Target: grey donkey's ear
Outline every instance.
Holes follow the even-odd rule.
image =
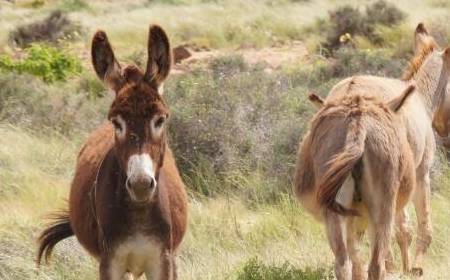
[[[92,61],[97,76],[116,92],[120,90],[124,83],[124,79],[122,73],[120,65],[115,58],[113,50],[105,32],[100,30],[96,32],[92,40],[92,45],[91,49]]]
[[[405,102],[408,98],[414,91],[416,87],[415,84],[412,84],[408,86],[399,96],[395,97],[387,103],[388,107],[394,112],[396,112],[403,106]]]
[[[317,109],[321,109],[322,108],[324,104],[324,100],[319,96],[314,93],[310,93],[308,96],[308,98],[313,104]]]
[[[422,53],[421,52],[425,49],[430,48],[434,48],[438,46],[435,40],[430,34],[423,23],[419,23],[417,27],[416,28],[414,36],[414,50],[416,54]]]
[[[170,45],[169,39],[165,32],[161,27],[156,25],[150,26],[148,44],[148,57],[147,68],[144,77],[145,81],[150,85],[156,89],[159,89],[162,84],[169,74],[171,68],[172,62],[172,51]]]

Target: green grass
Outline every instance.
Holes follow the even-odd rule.
[[[327,275],[333,260],[322,226],[301,210],[290,194],[283,195],[276,204],[256,203],[250,204],[240,198],[240,193],[231,193],[213,198],[201,198],[191,195],[190,204],[189,228],[179,256],[180,279],[324,279],[316,275]],[[39,231],[44,227],[45,216],[51,211],[65,206],[70,181],[79,144],[57,134],[44,136],[6,124],[0,126],[0,193],[0,279],[82,279],[93,279],[96,272],[96,264],[80,247],[73,238],[60,243],[57,247],[51,264],[36,271],[34,260],[36,247],[35,240]],[[450,245],[447,236],[450,229],[450,223],[447,217],[450,201],[448,184],[450,176],[450,169],[444,165],[438,178],[434,177],[433,185],[440,188],[433,196],[433,221],[435,230],[432,246],[426,260],[426,271],[427,279],[440,279],[450,263],[450,257],[446,249]],[[262,183],[248,178],[248,184],[262,185]],[[396,257],[398,266],[400,258],[396,250]]]
[[[57,245],[51,266],[44,266],[38,273],[33,264],[36,248],[35,239],[45,223],[45,217],[50,211],[64,207],[70,181],[79,144],[72,142],[57,134],[44,136],[9,125],[0,125],[0,132],[0,180],[1,184],[0,211],[0,279],[79,279],[80,275],[89,279],[95,274],[96,268],[95,264],[72,238]],[[185,238],[180,258],[180,279],[221,279],[226,276],[233,276],[233,272],[252,256],[260,256],[266,261],[276,263],[289,261],[297,265],[310,266],[314,264],[329,265],[331,258],[326,246],[321,246],[323,255],[328,255],[328,264],[323,257],[317,257],[314,262],[311,258],[297,257],[300,247],[312,249],[316,248],[319,240],[325,245],[324,238],[319,226],[303,214],[289,196],[285,196],[277,206],[261,204],[251,207],[235,196],[229,195],[228,197],[192,199],[190,203],[190,213],[189,230]],[[303,230],[306,221],[312,226]]]

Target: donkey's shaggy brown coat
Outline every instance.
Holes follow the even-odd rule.
[[[92,133],[80,152],[70,194],[69,211],[58,216],[57,221],[43,232],[39,239],[38,264],[43,256],[48,259],[55,244],[65,238],[74,234],[86,250],[100,262],[99,273],[101,280],[122,280],[125,276],[139,277],[145,273],[147,279],[168,280],[176,280],[176,251],[182,241],[187,225],[187,198],[184,185],[179,174],[171,151],[167,143],[165,124],[169,111],[159,91],[163,81],[168,76],[172,60],[169,41],[164,31],[158,26],[151,26],[149,34],[148,63],[145,74],[135,66],[129,66],[122,70],[114,55],[112,48],[105,33],[100,30],[94,35],[92,46],[92,60],[96,74],[116,92],[116,97],[110,108],[107,122]]]

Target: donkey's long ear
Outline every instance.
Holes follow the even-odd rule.
[[[433,101],[433,106],[436,108],[433,117],[432,124],[433,128],[439,136],[443,137],[447,137],[449,133],[449,124],[450,116],[448,99],[447,86],[450,74],[450,47],[447,47],[442,53],[443,65],[438,85],[436,89],[435,98]]]
[[[148,44],[148,57],[147,68],[144,77],[145,81],[157,90],[160,87],[169,74],[172,62],[172,54],[170,46],[169,40],[165,32],[161,27],[156,25],[150,26]]]
[[[443,69],[447,72],[445,73],[450,74],[450,46],[444,50],[442,54],[443,58]]]
[[[425,50],[432,48],[437,48],[437,44],[434,38],[431,36],[423,23],[419,23],[417,27],[416,28],[414,38],[414,50],[415,54],[419,54],[423,52]]]
[[[124,83],[124,79],[122,73],[120,65],[115,58],[113,50],[105,32],[103,31],[97,31],[94,36],[92,42],[91,54],[92,56],[92,61],[95,71],[99,78],[103,81],[116,92],[120,90]]]
[[[308,98],[313,104],[316,108],[316,109],[320,109],[323,108],[324,104],[324,100],[319,96],[314,93],[310,93],[308,96]]]

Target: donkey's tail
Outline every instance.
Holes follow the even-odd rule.
[[[52,251],[56,244],[60,241],[75,234],[70,226],[69,215],[68,211],[61,211],[51,216],[51,219],[55,221],[47,227],[41,234],[38,239],[39,247],[37,257],[37,265],[41,265],[40,264],[44,256],[46,262],[48,262],[51,256]]]
[[[320,205],[339,214],[346,216],[357,216],[360,214],[355,210],[346,208],[336,201],[336,197],[343,183],[351,173],[355,166],[362,157],[365,147],[366,131],[365,127],[361,126],[359,117],[353,117],[350,121],[347,130],[347,135],[344,147],[341,151],[334,155],[328,163],[327,169],[323,177],[319,180],[317,198]]]

